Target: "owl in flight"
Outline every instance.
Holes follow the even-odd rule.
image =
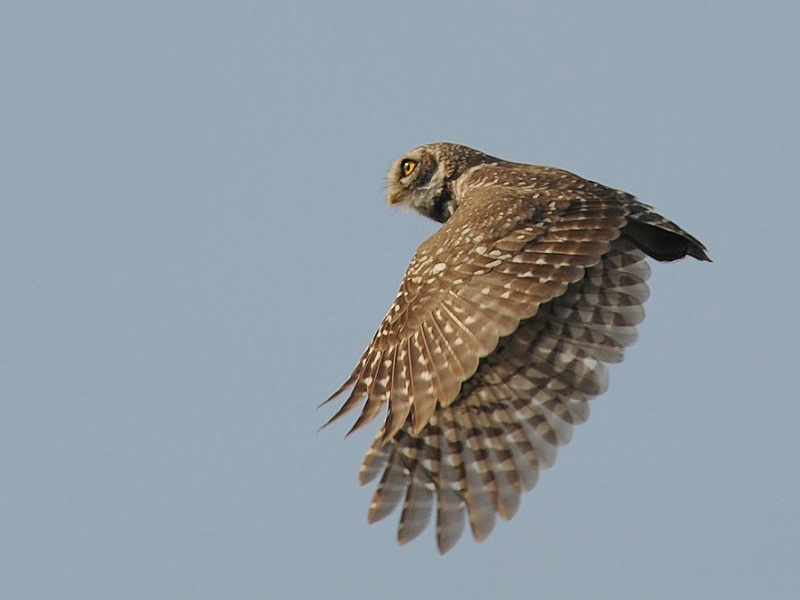
[[[386,408],[385,418],[364,459],[359,476],[362,485],[381,476],[367,516],[370,523],[384,518],[402,503],[397,539],[402,545],[420,535],[435,514],[438,551],[448,552],[460,537],[468,519],[474,539],[481,541],[491,533],[497,516],[509,520],[518,508],[521,493],[534,487],[540,469],[553,465],[558,446],[569,442],[573,426],[588,419],[590,401],[608,387],[607,364],[622,361],[624,348],[636,341],[636,326],[644,317],[642,305],[648,296],[649,257],[662,262],[687,257],[709,261],[701,242],[630,195],[556,168],[508,162],[453,143],[432,143],[415,149],[395,161],[388,174],[388,203],[412,208],[443,225],[418,248],[407,270],[395,300],[351,375],[329,401],[349,391],[345,401],[329,423],[360,405],[361,410],[351,432],[367,424]]]

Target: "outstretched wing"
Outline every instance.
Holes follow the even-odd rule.
[[[455,402],[437,407],[420,431],[413,418],[409,418],[385,441],[385,430],[378,433],[359,472],[362,485],[383,473],[369,511],[370,523],[385,517],[403,500],[398,538],[402,544],[422,533],[436,507],[436,533],[439,552],[446,552],[460,539],[467,516],[475,539],[483,541],[493,528],[496,514],[509,520],[517,509],[521,493],[534,487],[540,469],[554,464],[557,446],[569,442],[572,426],[588,419],[589,400],[605,391],[607,384],[606,363],[620,362],[624,348],[636,340],[635,326],[645,317],[642,305],[648,295],[646,280],[650,272],[643,253],[626,240],[616,240],[600,261],[586,269],[584,277],[570,284],[563,293],[541,306],[535,315],[523,320],[513,332],[501,338],[494,351],[481,359],[475,373],[464,382]]]

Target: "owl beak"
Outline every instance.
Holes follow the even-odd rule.
[[[394,193],[390,193],[388,196],[388,204],[390,205],[394,205],[400,202],[399,195],[400,194]]]

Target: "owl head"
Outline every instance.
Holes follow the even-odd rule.
[[[419,146],[394,161],[387,175],[388,199],[389,204],[411,208],[423,215],[441,223],[446,222],[458,207],[458,201],[452,186],[456,179],[473,167],[491,162],[496,159],[474,149],[453,143],[441,142]]]

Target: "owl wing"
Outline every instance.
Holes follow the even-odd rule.
[[[475,373],[465,381],[455,402],[437,409],[419,433],[411,418],[386,443],[380,431],[365,458],[359,475],[362,485],[384,472],[369,509],[370,523],[384,518],[403,500],[398,539],[403,544],[420,534],[429,522],[435,505],[437,543],[441,553],[448,551],[462,535],[467,515],[475,539],[484,540],[495,525],[495,514],[509,520],[518,508],[521,493],[534,487],[540,469],[553,465],[557,447],[570,439],[572,426],[588,419],[588,400],[604,392],[608,384],[605,363],[620,362],[624,348],[636,341],[636,325],[645,317],[642,305],[649,293],[645,282],[650,272],[643,253],[625,239],[618,239],[600,261],[586,269],[584,277],[568,285],[564,293],[541,305],[535,315],[522,321],[512,333],[500,339],[494,351],[481,359]]]
[[[608,187],[591,194],[564,194],[557,190],[528,190],[500,193],[496,187],[477,187],[464,196],[456,213],[416,251],[394,302],[350,377],[329,401],[351,388],[348,398],[329,423],[363,402],[364,406],[351,432],[372,420],[386,403],[389,409],[381,434],[383,442],[391,440],[410,419],[414,436],[420,433],[430,422],[437,408],[450,407],[459,396],[463,384],[476,374],[481,359],[494,351],[501,337],[514,333],[521,321],[535,315],[541,306],[565,293],[568,286],[584,278],[585,269],[598,263],[625,224],[629,209]]]

